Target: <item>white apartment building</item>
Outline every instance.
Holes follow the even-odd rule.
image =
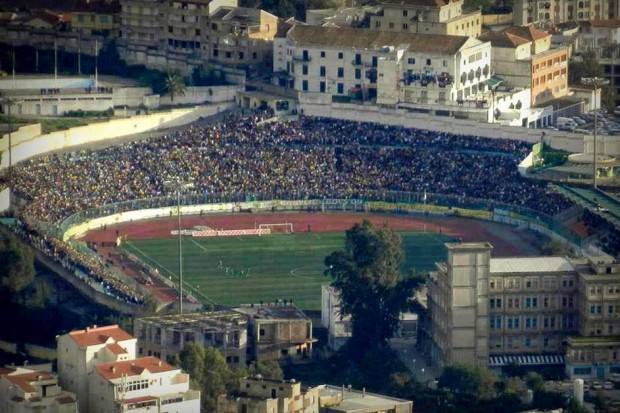
[[[200,392],[189,389],[190,379],[189,375],[174,367],[154,357],[145,357],[137,359],[98,364],[88,377],[89,387],[88,412],[93,413],[147,413],[173,412],[180,413],[200,413]]]
[[[340,314],[340,302],[339,295],[336,289],[329,285],[322,285],[321,292],[321,298],[322,302],[321,309],[321,324],[328,329],[328,345],[331,349],[336,350],[342,346],[352,336],[351,317],[348,315],[344,316]]]
[[[136,359],[136,339],[116,325],[109,326],[95,327],[70,332],[57,338],[57,356],[59,383],[63,388],[76,394],[78,400],[80,413],[90,412],[88,408],[89,383],[88,376],[98,364]]]
[[[41,366],[0,368],[0,411],[4,413],[75,413],[77,408],[75,395],[65,391],[59,386],[57,377],[51,373],[51,364]]]
[[[619,3],[615,0],[515,0],[513,7],[513,23],[516,25],[525,25],[534,23],[549,26],[574,21],[582,21],[598,19],[611,19],[619,16]]]
[[[274,72],[281,73],[280,85],[287,85],[283,78],[288,78],[288,85],[303,94],[325,94],[337,98],[358,97],[364,100],[373,100],[382,105],[395,105],[399,103],[412,103],[426,105],[455,103],[472,99],[478,94],[487,90],[487,81],[491,76],[491,45],[473,38],[457,36],[374,31],[365,29],[317,27],[296,25],[287,34],[286,53],[274,51]]]

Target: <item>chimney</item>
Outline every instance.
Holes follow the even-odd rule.
[[[116,373],[116,367],[114,366],[111,367],[111,372],[114,373]]]
[[[162,362],[160,359],[158,362],[158,366],[161,367],[163,363]]]

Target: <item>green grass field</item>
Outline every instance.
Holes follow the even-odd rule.
[[[292,299],[301,308],[307,310],[320,310],[320,285],[330,281],[323,274],[325,256],[336,250],[341,249],[344,243],[344,233],[298,233],[294,234],[279,234],[261,237],[183,238],[184,285],[195,293],[196,297],[206,302],[228,305],[274,301],[278,299]],[[410,273],[412,269],[422,271],[434,268],[434,262],[445,260],[445,250],[442,244],[451,238],[438,234],[415,232],[400,232],[406,257],[402,273]],[[150,265],[158,268],[161,274],[170,277],[174,280],[178,278],[178,242],[176,238],[127,241],[121,247]]]

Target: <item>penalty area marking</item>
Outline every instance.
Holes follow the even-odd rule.
[[[191,239],[191,240],[195,245],[206,253],[210,252],[208,250],[208,249],[196,241],[192,238]],[[247,270],[247,273],[242,277],[245,278],[249,278],[250,276],[250,271],[251,267],[250,266]]]

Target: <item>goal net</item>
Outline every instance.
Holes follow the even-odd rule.
[[[293,223],[277,223],[273,224],[259,224],[259,230],[266,230],[266,229],[270,230],[272,234],[277,233],[293,233]]]

